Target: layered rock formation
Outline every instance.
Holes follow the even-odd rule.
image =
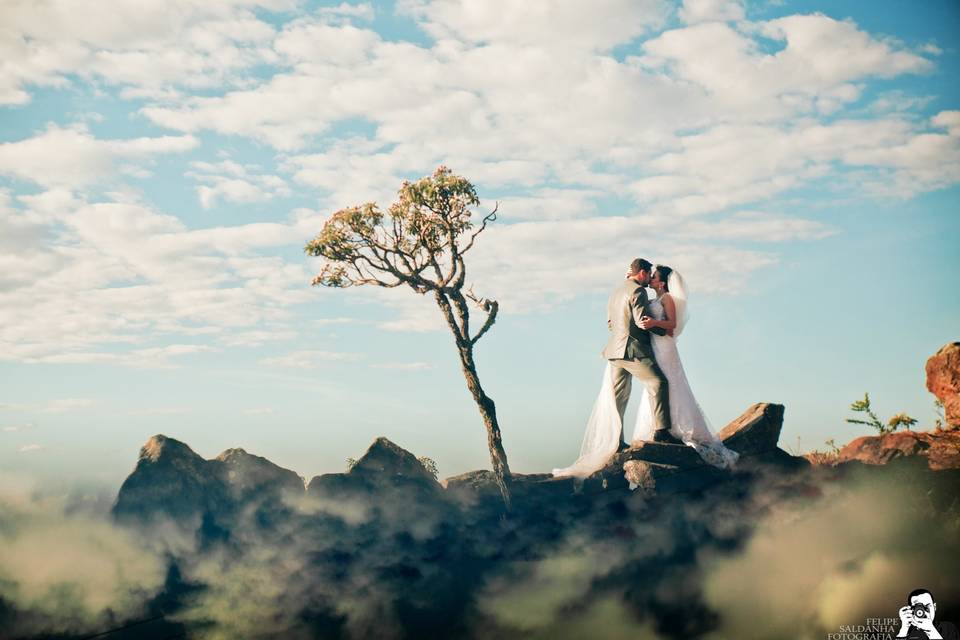
[[[928,360],[926,364],[926,387],[932,393],[943,403],[946,423],[948,428],[956,429],[960,428],[960,342],[954,342],[946,345]]]

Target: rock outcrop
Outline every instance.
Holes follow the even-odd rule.
[[[229,492],[226,485],[206,460],[180,441],[159,434],[150,438],[142,448],[135,469],[122,485],[113,509],[115,515],[120,518],[133,517],[148,517],[158,513],[178,519],[221,510],[230,501]]]
[[[204,459],[183,442],[160,434],[150,438],[142,448],[136,467],[120,488],[112,513],[119,520],[149,520],[156,517],[168,518],[183,523],[198,522],[207,536],[215,536],[229,527],[238,514],[246,512],[266,527],[282,515],[284,494],[302,498],[305,486],[300,476],[261,457],[249,454],[242,449],[230,449],[211,460]]]
[[[960,469],[960,431],[941,431],[925,432],[903,431],[876,436],[866,436],[855,439],[842,448],[837,457],[837,463],[857,461],[873,465],[884,465],[898,459],[917,456],[925,458],[930,470]]]
[[[326,507],[347,502],[380,512],[395,510],[394,519],[427,518],[455,507],[488,511],[502,508],[499,491],[490,470],[472,471],[438,482],[414,455],[384,437],[377,438],[351,469],[343,473],[331,473],[314,476],[305,488],[301,476],[242,449],[228,449],[211,461],[203,459],[182,442],[157,434],[143,446],[137,466],[121,487],[113,512],[119,518],[148,518],[159,514],[177,519],[200,517],[206,526],[226,528],[240,514],[253,515],[265,524],[282,517],[288,505],[277,497],[291,497]],[[645,442],[614,455],[605,467],[586,479],[556,478],[549,474],[513,474],[511,489],[517,506],[534,509],[563,501],[594,500],[600,494],[628,496],[631,484],[647,495],[695,491],[729,480],[736,474],[707,465],[692,447],[676,444]],[[777,447],[783,416],[783,405],[758,403],[722,430],[719,435],[727,446],[742,454],[737,469],[747,472],[756,464],[791,468],[808,465],[805,460],[790,455]]]
[[[946,423],[946,427],[954,429],[960,429],[960,342],[953,342],[944,346],[934,355],[927,360],[926,367],[926,387],[932,393],[943,403]]]
[[[442,491],[441,485],[424,467],[414,455],[384,437],[375,440],[354,466],[345,473],[332,473],[315,476],[309,483],[307,490],[308,497],[318,496],[325,497],[339,497],[345,495],[360,495],[386,493],[405,491],[425,497],[434,496]]]
[[[717,435],[723,441],[724,445],[744,456],[767,454],[776,450],[783,423],[784,406],[779,404],[765,403],[757,403],[752,406],[738,418],[722,429]]]
[[[304,479],[294,472],[279,466],[263,457],[250,454],[240,448],[233,448],[225,450],[214,459],[223,465],[220,471],[235,497],[242,500],[262,491],[279,491],[300,492],[304,491]]]

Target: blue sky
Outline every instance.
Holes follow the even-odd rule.
[[[486,209],[499,200],[501,217],[480,239],[468,268],[477,293],[500,300],[500,319],[476,351],[481,380],[497,404],[506,450],[515,471],[544,471],[574,459],[601,376],[605,297],[634,256],[678,267],[691,286],[691,319],[679,345],[695,394],[718,429],[755,401],[787,405],[782,446],[804,451],[866,434],[845,421],[848,404],[869,390],[882,417],[906,410],[928,428],[935,418],[922,367],[927,357],[959,334],[957,185],[960,180],[959,9],[955,2],[761,2],[614,0],[586,3],[413,0],[392,4],[323,4],[281,0],[165,3],[125,0],[103,13],[65,2],[4,3],[0,79],[0,469],[50,482],[117,483],[131,468],[140,444],[158,431],[185,441],[206,457],[238,445],[307,476],[340,469],[380,434],[438,462],[443,477],[489,464],[483,427],[459,371],[452,343],[431,300],[407,291],[322,290],[308,285],[321,264],[301,251],[334,210],[369,200],[389,203],[402,179],[424,176],[443,163],[474,181]]]

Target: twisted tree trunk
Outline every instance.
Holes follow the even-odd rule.
[[[474,341],[480,336],[471,339],[469,335],[469,318],[465,300],[459,291],[452,291],[448,293],[453,299],[453,306],[446,292],[436,290],[435,298],[454,336],[464,376],[468,387],[478,407],[487,432],[487,438],[493,472],[507,511],[511,509],[511,498],[509,486],[511,474],[502,442],[501,434],[496,415],[495,402],[482,390],[473,356]],[[456,306],[456,316],[452,307]]]
[[[501,434],[496,415],[496,410],[494,401],[486,395],[480,384],[473,358],[472,345],[458,345],[463,372],[467,382],[467,386],[477,404],[486,428],[488,444],[494,475],[499,488],[507,510],[511,509],[511,499],[509,485],[511,474],[508,464],[506,455],[502,445]]]

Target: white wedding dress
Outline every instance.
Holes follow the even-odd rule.
[[[705,416],[695,399],[684,372],[676,345],[676,336],[681,332],[686,321],[686,293],[682,277],[674,271],[667,282],[677,309],[678,321],[673,337],[651,334],[651,343],[656,360],[668,381],[671,431],[673,435],[695,450],[706,463],[721,468],[732,468],[740,454],[725,447],[713,432]],[[569,468],[553,469],[552,474],[558,477],[572,476],[586,477],[604,467],[617,450],[620,441],[621,419],[616,407],[611,365],[607,363],[599,393],[588,422],[578,459]],[[652,440],[654,427],[650,395],[641,384],[641,402],[631,444]],[[655,299],[649,303],[648,309],[655,319],[663,320],[665,316],[661,300]]]
[[[732,468],[739,457],[738,453],[724,446],[714,433],[705,415],[693,395],[680,359],[674,336],[651,334],[651,343],[655,359],[668,381],[671,429],[673,435],[695,450],[706,463],[722,468]],[[650,394],[644,390],[631,443],[635,444],[652,440],[654,429]],[[649,302],[648,308],[654,319],[661,320],[666,318],[660,298]]]

